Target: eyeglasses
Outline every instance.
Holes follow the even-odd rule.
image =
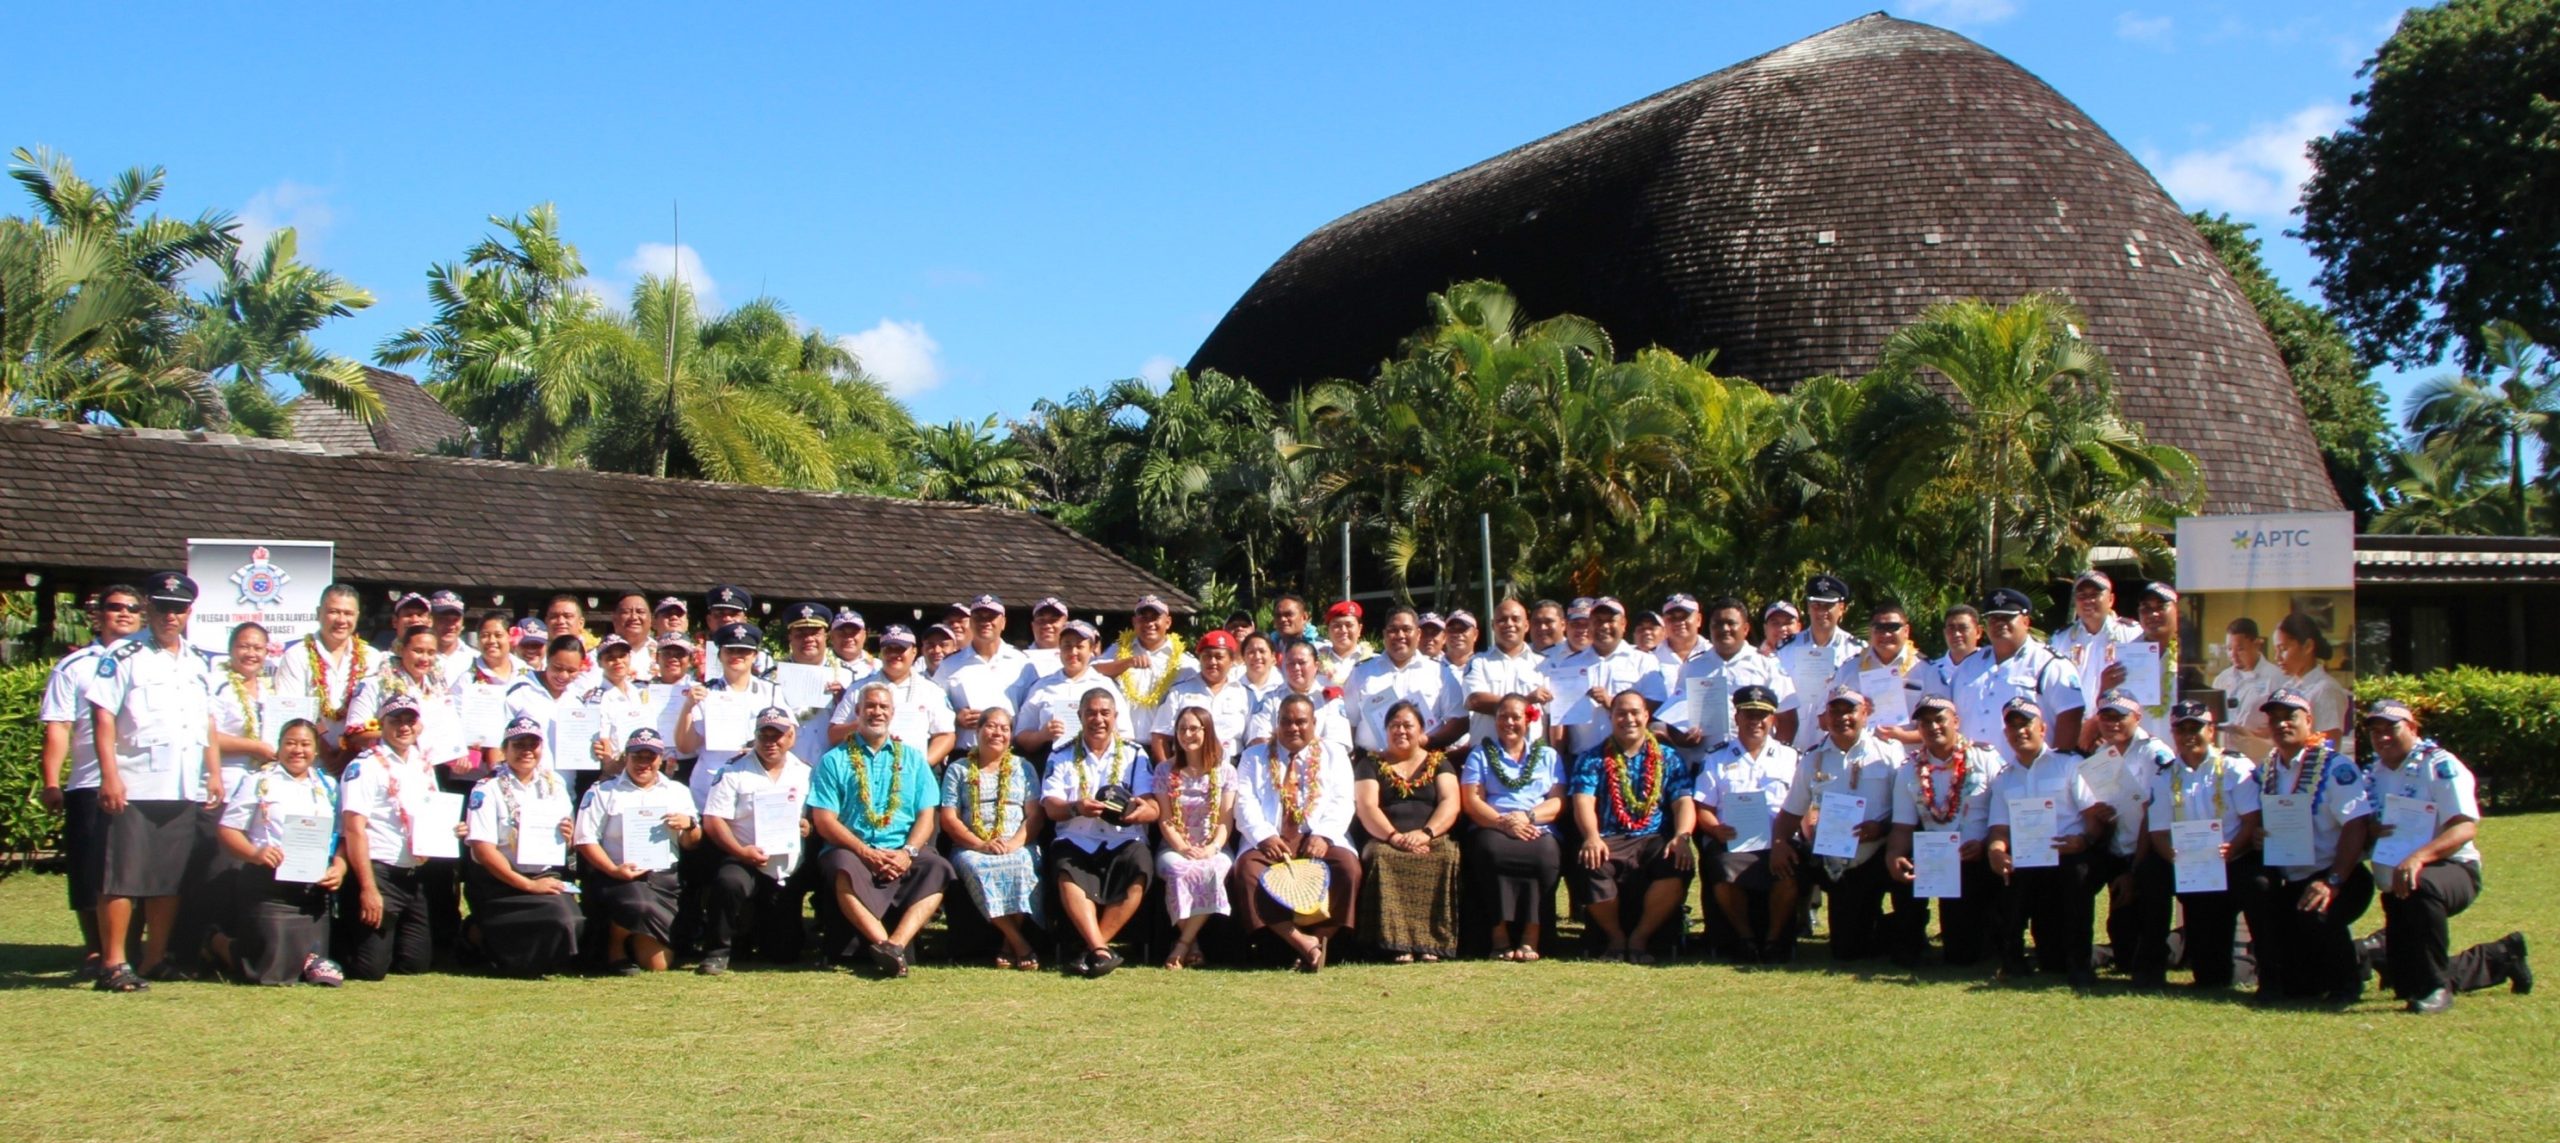
[[[1902,622],[1877,622],[1870,625],[1874,631],[1884,634],[1893,634],[1901,632],[1907,625]]]
[[[101,613],[110,614],[138,614],[142,609],[136,604],[117,602],[99,604],[98,609]]]

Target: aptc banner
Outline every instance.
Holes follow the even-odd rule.
[[[2351,589],[2354,581],[2354,521],[2351,512],[2186,517],[2177,526],[2177,588],[2182,592]]]
[[[189,539],[188,573],[198,584],[199,596],[190,619],[188,638],[198,648],[214,655],[227,654],[230,631],[241,622],[255,621],[267,629],[271,646],[279,648],[316,630],[320,595],[333,580],[334,545],[326,541]]]
[[[2313,704],[2314,725],[2341,749],[2351,749],[2355,671],[2354,530],[2352,514],[2341,512],[2188,517],[2177,526],[2178,576],[2184,616],[2203,641],[2202,667],[2225,705],[2221,722],[2227,748],[2261,758],[2272,745],[2261,703],[2278,686],[2299,689]]]

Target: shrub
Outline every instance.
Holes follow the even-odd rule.
[[[41,732],[37,717],[41,696],[51,669],[51,663],[32,663],[0,668],[0,855],[19,856],[54,847],[62,819],[46,811],[39,801]]]
[[[2420,716],[2423,733],[2461,758],[2474,772],[2482,805],[2509,812],[2560,805],[2560,759],[2554,759],[2551,744],[2560,740],[2560,676],[2494,672],[2472,667],[2457,667],[2420,674],[2359,679],[2358,704],[2393,697],[2407,703]]]

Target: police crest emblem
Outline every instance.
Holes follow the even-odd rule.
[[[269,548],[258,546],[251,550],[249,562],[236,570],[229,578],[237,590],[239,603],[262,608],[281,606],[285,586],[290,582],[290,575],[271,561]]]

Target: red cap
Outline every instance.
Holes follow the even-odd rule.
[[[1356,601],[1348,600],[1343,600],[1332,605],[1327,609],[1326,614],[1327,619],[1347,615],[1356,618],[1364,617],[1362,607]]]
[[[1232,634],[1223,629],[1213,629],[1199,638],[1197,645],[1200,649],[1219,648],[1235,653],[1239,650],[1237,642]]]

